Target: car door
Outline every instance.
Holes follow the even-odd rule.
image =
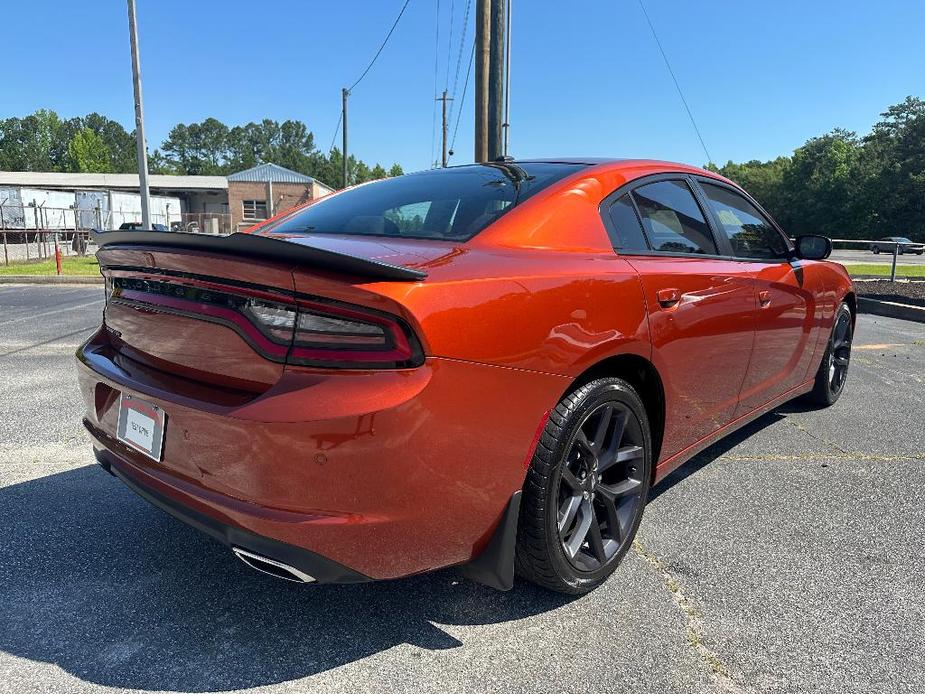
[[[755,306],[754,271],[750,265],[724,256],[701,202],[696,199],[692,179],[681,174],[646,178],[628,190],[622,187],[606,200],[602,210],[616,250],[636,269],[643,287],[651,337],[653,362],[661,375],[665,392],[666,424],[660,459],[664,460],[693,445],[732,420],[748,366],[754,338],[756,313]]]
[[[756,335],[752,355],[740,395],[737,416],[744,414],[786,393],[805,381],[817,347],[823,322],[825,297],[818,266],[811,262],[794,260],[791,243],[756,203],[731,186],[711,179],[698,178],[697,182],[722,238],[721,242],[728,243],[732,254],[749,268],[755,277],[756,301]]]

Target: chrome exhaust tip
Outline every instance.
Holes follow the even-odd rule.
[[[285,580],[302,583],[310,583],[315,582],[315,578],[291,566],[273,559],[236,547],[232,547],[232,551],[237,558],[254,570]]]

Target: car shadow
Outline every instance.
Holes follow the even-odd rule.
[[[802,409],[803,405],[787,403],[783,406],[763,415],[708,447],[675,470],[653,487],[649,495],[648,503],[652,503],[660,496],[678,484],[696,473],[733,448],[760,431],[785,418],[786,413],[806,411]]]
[[[220,545],[144,502],[93,464],[0,489],[0,510],[5,528],[0,540],[0,649],[19,657],[53,663],[82,680],[110,687],[199,692],[247,688],[293,680],[341,666],[404,643],[427,649],[450,649],[463,644],[437,625],[487,624],[515,620],[562,607],[571,599],[519,582],[511,592],[503,593],[466,581],[451,570],[395,581],[345,586],[300,586],[264,576],[245,567]]]
[[[404,643],[431,650],[458,648],[463,643],[438,625],[480,625],[520,619],[561,608],[575,598],[552,593],[521,581],[507,594],[461,579],[455,571],[447,570],[395,581],[339,586],[300,586],[264,576],[243,566],[226,548],[144,502],[94,464],[26,482],[0,488],[0,511],[5,527],[0,544],[0,649],[18,657],[53,663],[82,680],[106,686],[161,691],[202,692],[256,687],[294,680],[342,666]],[[783,408],[758,419],[706,449],[652,488],[649,503],[752,435],[785,417]]]

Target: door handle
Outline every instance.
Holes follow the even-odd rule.
[[[758,296],[759,306],[762,308],[769,306],[771,302],[771,297],[769,291],[759,291]]]
[[[669,308],[679,303],[681,296],[679,289],[675,288],[668,288],[664,289],[661,289],[656,292],[656,298],[662,308]]]

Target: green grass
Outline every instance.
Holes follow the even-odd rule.
[[[890,277],[892,267],[888,264],[867,264],[843,263],[851,276],[860,276],[864,275],[882,277]],[[897,278],[925,278],[925,265],[897,265]]]
[[[0,275],[56,275],[54,258],[37,261],[12,263],[8,266],[0,264]],[[62,274],[72,276],[99,276],[99,266],[95,256],[81,258],[77,257],[66,257],[62,259]],[[884,264],[870,264],[844,263],[845,266],[851,276],[867,276],[890,277],[890,265]],[[925,265],[901,265],[897,267],[897,278],[925,278]]]
[[[46,260],[27,262],[18,262],[7,265],[0,264],[0,275],[56,275],[56,269],[54,257]],[[62,262],[62,275],[79,276],[99,276],[99,267],[96,257],[90,257],[63,257]],[[2,257],[0,257],[0,263],[2,263]]]

